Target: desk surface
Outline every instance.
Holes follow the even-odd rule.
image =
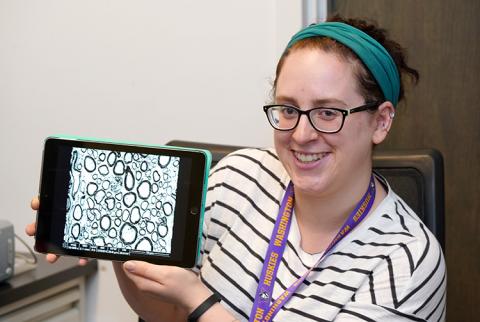
[[[14,277],[4,282],[0,283],[0,306],[6,305],[31,295],[42,291],[63,283],[81,276],[85,276],[93,273],[97,271],[97,261],[90,261],[86,266],[78,266],[78,258],[68,257],[62,257],[54,264],[47,263],[44,255],[37,254],[38,260],[37,267],[34,269]]]

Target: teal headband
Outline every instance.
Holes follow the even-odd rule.
[[[370,36],[362,31],[348,24],[337,22],[326,22],[318,24],[311,25],[303,29],[293,36],[288,44],[286,49],[288,49],[300,40],[307,38],[318,36],[325,36],[336,40],[352,50],[356,54],[369,70],[379,85],[386,99],[396,106],[398,102],[400,87],[400,79],[398,71],[394,62],[391,56],[383,46]]]

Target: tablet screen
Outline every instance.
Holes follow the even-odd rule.
[[[63,247],[71,249],[83,249],[94,248],[99,251],[123,254],[127,255],[133,251],[140,251],[150,255],[170,255],[172,246],[172,237],[174,222],[173,210],[176,206],[176,196],[180,161],[179,157],[90,149],[72,148],[70,160],[69,179],[66,208],[67,210],[63,241]]]

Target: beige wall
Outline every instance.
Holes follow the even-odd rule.
[[[35,218],[28,201],[37,193],[43,140],[47,135],[60,133],[159,144],[175,139],[260,146],[270,145],[272,131],[266,120],[261,107],[267,99],[276,60],[290,36],[301,27],[301,2],[267,0],[213,1],[99,0],[0,0],[0,205],[0,218],[13,222],[17,233],[25,239],[24,226]],[[127,306],[118,290],[110,263],[101,261],[98,275],[89,285],[88,321],[135,321],[136,317]]]

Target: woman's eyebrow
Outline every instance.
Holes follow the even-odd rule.
[[[297,101],[293,98],[288,96],[276,96],[275,98],[275,102],[278,103],[284,103],[288,104],[297,105]]]
[[[321,107],[327,105],[334,105],[337,107],[347,106],[347,104],[342,100],[334,98],[323,98],[321,99],[317,99],[313,101],[313,105],[319,107]]]
[[[322,99],[317,99],[313,100],[312,104],[312,107],[321,107],[326,105],[330,105],[332,104],[339,107],[347,106],[349,104],[347,104],[342,100],[335,98],[320,98]],[[283,95],[279,96],[275,96],[275,102],[278,103],[282,103],[291,104],[297,106],[298,106],[298,102],[295,98],[288,96]]]

